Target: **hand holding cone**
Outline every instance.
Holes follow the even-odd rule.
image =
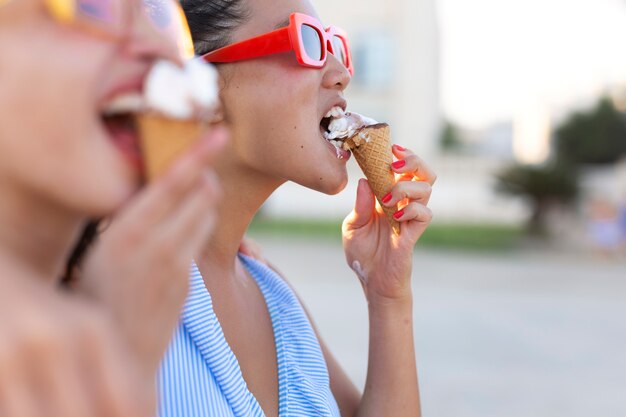
[[[196,60],[190,60],[181,67],[169,61],[159,61],[154,65],[145,81],[144,92],[144,110],[135,117],[139,133],[139,139],[144,165],[144,175],[148,181],[152,180],[166,169],[175,159],[207,130],[219,107],[218,86],[218,74],[215,68],[204,62]]]
[[[395,184],[395,176],[391,168],[391,164],[393,161],[392,145],[389,125],[384,123],[380,123],[361,128],[353,135],[344,141],[343,148],[351,151],[360,167],[364,173],[375,195],[393,230],[396,235],[400,235],[400,225],[393,216],[397,210],[397,206],[393,207],[388,207],[382,204],[383,197],[389,193]]]

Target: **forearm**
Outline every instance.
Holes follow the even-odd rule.
[[[421,417],[420,402],[413,336],[412,299],[410,295],[401,300],[370,300],[369,305],[370,330],[368,371],[364,393],[359,408],[358,417],[390,416]]]

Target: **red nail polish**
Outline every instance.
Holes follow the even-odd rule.
[[[400,210],[393,215],[393,216],[396,220],[400,218],[404,215],[404,209],[402,209]]]
[[[395,162],[392,165],[394,169],[399,169],[405,166],[406,165],[406,161],[404,160],[399,160]]]
[[[383,197],[381,201],[386,204],[387,203],[392,199],[392,193],[389,193]]]
[[[404,151],[407,150],[403,147],[399,145],[395,144],[396,145],[392,145],[398,150],[400,151]]]

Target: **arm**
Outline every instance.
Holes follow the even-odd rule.
[[[413,338],[412,301],[408,296],[406,300],[390,302],[384,301],[369,303],[370,330],[368,370],[365,388],[357,416],[361,417],[386,415],[419,417],[421,413],[420,401]]]
[[[394,146],[393,151],[397,158],[406,162],[402,167],[394,168],[398,181],[385,205],[392,207],[399,203],[402,208],[395,217],[401,224],[401,234],[396,237],[382,211],[376,208],[375,198],[367,182],[360,180],[355,208],[343,223],[343,241],[348,263],[360,279],[368,302],[369,320],[369,350],[368,371],[365,389],[356,413],[358,417],[387,416],[420,417],[421,411],[413,336],[411,277],[412,269],[413,247],[430,222],[432,215],[427,206],[435,176],[417,156],[401,147]]]
[[[392,198],[385,204],[391,206],[400,203],[404,210],[398,220],[402,225],[401,236],[395,236],[383,213],[375,205],[375,198],[367,182],[362,180],[359,184],[355,209],[346,219],[343,226],[343,238],[347,261],[360,279],[368,302],[369,322],[369,347],[368,370],[364,393],[361,395],[326,346],[314,325],[328,368],[331,388],[343,417],[372,417],[388,416],[421,417],[421,409],[414,347],[411,281],[413,250],[415,244],[430,222],[432,214],[426,206],[436,177],[422,161],[411,152],[399,147],[394,147],[395,156],[406,161],[406,165],[394,170],[398,175],[399,181],[392,191]]]

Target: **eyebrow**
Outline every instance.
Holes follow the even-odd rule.
[[[290,19],[289,17],[281,21],[276,25],[273,27],[276,29],[280,29],[289,25],[290,23]]]

